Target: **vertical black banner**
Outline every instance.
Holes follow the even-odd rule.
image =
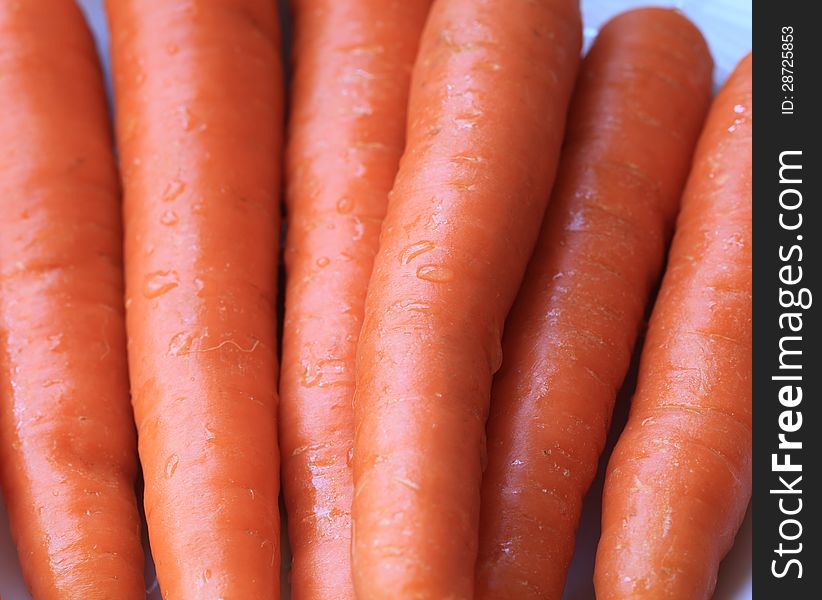
[[[822,254],[820,250],[822,175],[819,68],[822,63],[822,31],[813,15],[817,2],[793,1],[757,3],[754,18],[754,96],[756,108],[754,131],[754,496],[754,593],[756,598],[812,599],[820,597],[822,536],[820,524],[822,469],[822,418],[820,390],[822,375],[820,320],[817,303],[821,303]]]

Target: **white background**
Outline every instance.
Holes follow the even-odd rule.
[[[707,38],[716,62],[715,85],[719,85],[737,62],[751,47],[751,2],[744,0],[687,0],[671,1],[657,0],[658,4],[677,6],[696,22]],[[599,530],[599,505],[602,483],[603,460],[599,475],[586,501],[577,541],[577,549],[563,600],[592,600],[594,596],[592,583],[593,561]],[[750,511],[737,538],[734,548],[722,564],[715,600],[751,600],[751,516]],[[0,595],[6,600],[31,600],[20,577],[19,565],[9,533],[4,508],[0,499]],[[614,14],[631,7],[649,4],[654,1],[620,0],[582,0],[586,45],[590,44],[599,27]],[[79,0],[85,10],[101,51],[104,67],[109,67],[106,54],[107,36],[101,0]],[[616,408],[611,443],[624,422],[631,385],[626,385]],[[151,600],[161,599],[149,564],[147,571]],[[287,598],[287,577],[283,577],[284,583],[284,598]]]

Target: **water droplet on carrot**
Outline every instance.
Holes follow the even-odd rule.
[[[302,361],[303,373],[301,382],[304,387],[325,387],[336,384],[344,380],[346,373],[346,366],[345,362],[340,360],[329,359],[327,360],[320,360],[315,363],[306,360]]]
[[[154,298],[163,295],[175,287],[179,284],[178,276],[176,272],[172,271],[159,271],[149,275],[145,282],[144,291],[144,295],[148,298]]]
[[[49,350],[56,351],[60,349],[62,345],[63,338],[62,334],[51,335],[48,339],[49,343]]]
[[[168,183],[163,193],[162,201],[169,202],[174,200],[185,190],[185,183],[178,179],[174,179]]]
[[[351,241],[359,241],[364,236],[365,230],[365,225],[363,221],[359,219],[357,219],[354,224],[354,235]]]
[[[484,159],[480,156],[464,155],[456,155],[451,158],[451,162],[460,163],[466,163],[473,164],[482,163]]]
[[[430,304],[421,302],[413,302],[404,306],[405,310],[425,314],[431,314],[434,312]]]
[[[185,332],[180,332],[172,337],[169,343],[168,350],[168,354],[175,356],[186,354],[190,351],[193,339],[191,335]]]
[[[184,105],[180,105],[178,108],[178,112],[182,128],[185,131],[190,131],[193,125],[193,119],[189,109]]]
[[[745,106],[740,104],[736,104],[733,108],[734,112],[740,114],[745,112]]]
[[[348,449],[347,456],[347,465],[350,466],[352,465],[354,456],[354,448],[352,447]]]
[[[172,226],[178,223],[179,219],[177,214],[174,210],[169,210],[164,212],[161,218],[161,224],[169,226]]]
[[[165,473],[166,477],[170,479],[174,474],[176,470],[179,463],[179,458],[177,454],[172,454],[167,460],[165,469]]]
[[[326,267],[329,263],[330,261],[328,257],[321,257],[316,260],[316,265],[321,268],[322,268]]]
[[[435,245],[432,241],[424,240],[411,245],[410,245],[404,249],[401,255],[401,263],[407,265],[415,258],[434,249]]]
[[[454,122],[459,129],[467,129],[474,128],[478,119],[482,116],[482,113],[478,111],[468,111],[458,115],[454,120]]]
[[[443,266],[430,264],[418,267],[416,274],[418,278],[435,283],[444,283],[452,280],[454,275],[452,270]]]
[[[349,198],[341,198],[337,203],[337,212],[344,214],[350,212],[353,208],[353,201]]]
[[[303,369],[303,374],[301,380],[302,385],[305,387],[314,387],[320,382],[321,374],[316,367],[308,361],[303,361],[302,365]]]

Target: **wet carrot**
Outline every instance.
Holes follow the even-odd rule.
[[[583,498],[592,482],[605,441],[615,398],[626,373],[651,288],[658,279],[692,154],[710,99],[712,60],[701,34],[684,16],[672,10],[642,9],[625,12],[606,24],[583,62],[570,113],[559,173],[537,246],[522,287],[506,323],[502,368],[495,378],[488,427],[488,466],[484,474],[476,596],[491,599],[561,598],[572,553]]]
[[[136,470],[136,443],[129,401],[122,294],[123,286],[119,190],[102,79],[92,38],[76,5],[72,0],[41,0],[37,2],[0,2],[0,136],[2,151],[0,163],[0,453],[3,493],[24,576],[34,599],[144,599],[143,555],[134,485]]]
[[[500,333],[534,245],[553,179],[580,48],[580,19],[577,1],[514,2],[439,0],[431,9],[412,78],[406,147],[392,192],[366,301],[364,323],[357,351],[352,552],[357,598],[473,598],[485,422],[493,373],[500,366]]]
[[[353,482],[349,456],[353,446],[353,398],[356,345],[362,322],[364,300],[389,194],[403,149],[410,74],[430,0],[395,1],[365,0],[341,3],[330,0],[293,0],[294,34],[291,108],[286,163],[288,225],[285,256],[287,285],[281,381],[280,429],[284,488],[292,555],[291,588],[294,599],[353,599],[350,558],[350,531]]]
[[[711,598],[720,561],[731,546],[751,496],[751,240],[752,112],[751,55],[740,63],[714,101],[697,148],[659,297],[654,307],[641,360],[638,384],[627,425],[609,462],[603,501],[603,531],[597,554],[595,577],[597,599]]]
[[[132,391],[140,456],[145,478],[145,507],[151,545],[163,598],[278,598],[279,591],[278,451],[276,437],[276,268],[279,206],[278,198],[283,96],[276,5],[269,0],[219,0],[193,3],[186,0],[110,0],[107,4],[111,37],[118,136],[125,196],[126,311]]]

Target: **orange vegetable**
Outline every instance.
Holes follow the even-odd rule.
[[[110,0],[107,4],[111,37],[118,135],[125,195],[126,303],[130,369],[140,457],[145,477],[145,505],[150,541],[164,600],[220,597],[262,600],[279,597],[278,450],[276,436],[276,270],[279,222],[278,202],[283,95],[276,4],[269,0],[219,0],[193,3],[187,0]]]
[[[555,173],[567,106],[577,68],[581,36],[578,3],[571,0],[536,2],[477,2],[473,0],[438,0],[429,15],[412,79],[406,147],[394,185],[367,296],[363,327],[357,351],[352,552],[355,590],[360,600],[384,598],[473,598],[485,422],[493,373],[499,367],[501,330],[533,248]]]
[[[119,192],[103,86],[93,42],[78,7],[70,0],[39,0],[35,2],[0,2],[0,139],[3,145],[0,160],[0,443],[0,466],[5,501],[24,576],[34,598],[40,600],[105,598],[144,599],[143,558],[134,485],[136,470],[136,444],[129,400],[122,295],[123,284]]]
[[[286,151],[288,224],[285,256],[287,284],[281,383],[280,432],[283,457],[283,482],[293,560],[291,584],[293,598],[322,600],[353,598],[350,558],[350,530],[353,481],[349,457],[353,444],[353,398],[356,345],[362,322],[364,301],[388,196],[403,148],[410,73],[430,0],[387,2],[380,0],[335,1],[331,0],[292,0],[295,36],[289,143]]]
[[[677,598],[708,599],[713,595],[719,562],[731,546],[751,496],[751,292],[752,63],[750,55],[739,64],[714,101],[696,151],[663,283],[652,315],[640,365],[638,386],[627,425],[609,463],[603,499],[603,531],[597,554],[595,577],[597,597],[604,600]]]
[[[494,382],[488,429],[488,466],[484,474],[477,583],[477,598],[498,599],[561,598],[572,554],[582,501],[595,474],[607,434],[615,398],[625,376],[651,289],[658,279],[692,154],[710,98],[712,59],[699,31],[683,15],[668,9],[638,9],[621,14],[604,26],[583,63],[572,105],[558,178],[534,256],[506,325],[502,367]]]

